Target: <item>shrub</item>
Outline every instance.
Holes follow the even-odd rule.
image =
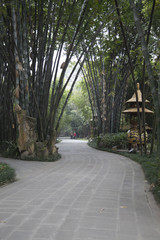
[[[7,164],[5,163],[0,163],[0,185],[1,185],[11,182],[15,181],[15,176],[16,176],[15,172],[16,171]]]
[[[93,141],[88,144],[90,145],[97,148],[104,149],[113,149],[111,148],[115,146],[119,149],[123,149],[127,148],[127,134],[125,133],[116,133],[114,134],[110,134],[100,135],[92,140]]]
[[[21,158],[19,150],[16,143],[11,141],[12,142],[6,141],[0,143],[0,151],[2,154],[2,156],[7,158],[9,157],[19,159]],[[56,161],[61,158],[61,155],[58,153],[54,153],[56,154],[50,155],[47,157],[42,157],[44,156],[40,157],[36,156],[35,157],[31,156],[27,156],[23,158],[23,160],[34,161],[41,161],[52,162]]]
[[[17,145],[14,141],[3,141],[5,142],[1,142],[1,146],[0,151],[1,152],[3,156],[8,158],[9,157],[16,158],[20,157],[20,155]]]
[[[34,156],[36,157],[31,156],[27,156],[24,158],[23,159],[23,160],[32,161],[39,161],[48,162],[52,162],[56,161],[61,158],[61,155],[58,153],[54,153],[56,154],[50,155],[47,157],[42,157]]]
[[[118,134],[114,134],[113,137],[114,141],[114,145],[118,147],[116,148],[123,149],[127,148],[128,143],[127,138],[127,133],[116,133]]]

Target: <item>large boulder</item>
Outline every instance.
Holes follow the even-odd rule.
[[[26,159],[24,158],[31,157],[35,157],[46,158],[50,155],[52,155],[58,152],[58,148],[55,146],[56,142],[56,132],[54,131],[53,130],[52,134],[49,139],[48,142],[38,142],[38,136],[37,132],[36,119],[31,117],[27,116],[25,111],[21,109],[19,105],[16,105],[15,110],[17,116],[18,128],[19,133],[18,134],[18,139],[17,143],[18,145],[19,151],[21,154],[21,158]]]
[[[45,142],[36,142],[36,156],[42,158],[44,158],[49,156],[49,153],[47,145]]]
[[[18,140],[17,142],[20,153],[22,153],[26,151],[28,152],[28,155],[30,155],[34,154],[35,150],[35,142],[36,142],[38,137],[36,127],[36,119],[28,116],[26,116],[26,112],[19,107],[18,108],[17,106],[16,111],[18,126]]]

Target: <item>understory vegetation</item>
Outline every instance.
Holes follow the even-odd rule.
[[[109,133],[104,135],[102,134],[92,139],[89,143],[90,146],[103,150],[108,150],[116,147],[118,149],[126,149],[127,147],[127,133],[119,133],[109,134]]]
[[[16,159],[20,157],[20,155],[17,145],[14,141],[3,141],[1,142],[0,143],[0,152],[2,156],[7,158],[11,157],[12,158],[16,158]]]
[[[0,143],[1,147],[0,145],[0,152],[3,157],[7,158],[20,159],[21,157],[17,146],[14,142],[10,141],[11,142],[7,141],[5,141]],[[52,162],[56,161],[61,158],[61,155],[58,153],[54,153],[53,155],[45,156],[41,155],[43,156],[27,156],[23,158],[23,160],[32,161],[37,161]]]
[[[8,183],[16,181],[15,180],[16,174],[14,169],[9,166],[8,164],[4,163],[0,163],[0,186],[1,186]]]
[[[43,157],[44,156],[37,157],[39,156],[32,157],[28,156],[22,159],[24,160],[31,161],[35,161],[50,162],[54,162],[61,158],[61,155],[58,153],[53,154],[55,155],[50,155],[46,157],[45,156]]]

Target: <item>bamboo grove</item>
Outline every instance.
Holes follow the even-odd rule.
[[[140,82],[144,99],[146,95],[152,94],[153,106],[156,116],[156,132],[158,143],[160,143],[160,66],[159,62],[160,56],[160,48],[159,44],[160,32],[160,18],[159,14],[160,8],[160,4],[158,0],[149,1],[145,0],[137,1],[132,0],[128,1],[112,0],[113,1],[100,0],[0,0],[0,141],[8,140],[12,140],[16,141],[17,135],[17,121],[15,115],[14,109],[17,104],[26,111],[29,116],[35,118],[37,123],[38,137],[39,141],[45,141],[48,137],[52,137],[58,129],[64,110],[80,72],[82,72],[88,94],[93,116],[93,120],[97,130],[95,134],[119,131],[120,125],[121,114],[128,90],[128,86],[135,90],[136,88],[136,82]],[[70,75],[66,79],[66,73],[70,63],[76,58],[76,60]],[[68,94],[62,104],[62,99],[66,88],[69,88]],[[61,60],[61,56],[65,56],[62,64]],[[72,78],[72,84],[69,83]]]
[[[78,69],[69,94],[66,99],[66,103],[72,90],[81,68],[78,64],[88,50],[89,46],[85,47],[84,51],[81,52],[77,61],[68,79],[65,79],[65,72],[73,56],[77,51],[81,43],[90,32],[90,27],[93,20],[92,13],[98,14],[98,9],[90,7],[89,1],[69,1],[63,0],[59,1],[55,0],[45,1],[20,1],[16,1],[1,1],[1,22],[0,26],[1,30],[1,77],[0,81],[1,87],[1,140],[9,140],[16,139],[16,121],[14,113],[14,106],[17,100],[14,97],[15,93],[19,95],[18,102],[19,106],[26,111],[28,115],[37,119],[38,136],[40,141],[44,141],[57,127],[60,113],[59,105],[64,92],[76,68]],[[92,45],[98,33],[101,23],[99,23],[94,33],[90,39],[90,45]],[[60,56],[65,53],[65,59],[62,65],[60,62]],[[60,68],[61,70],[60,76],[57,75]]]

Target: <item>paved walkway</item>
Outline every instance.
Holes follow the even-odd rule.
[[[139,165],[132,161],[122,156],[95,150],[87,146],[87,142],[75,140],[65,140],[58,145],[62,158],[58,161],[54,163],[29,162],[25,161],[6,159],[0,158],[0,160],[11,164],[17,171],[18,181],[0,189],[0,239],[3,240],[102,240],[160,240],[160,210],[155,203],[151,194],[146,191],[146,185],[142,171]]]

